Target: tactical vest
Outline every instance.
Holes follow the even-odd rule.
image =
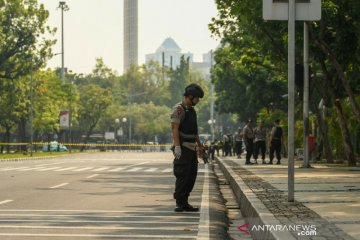
[[[193,107],[189,108],[188,108],[182,104],[181,105],[182,109],[183,108],[185,115],[183,119],[181,121],[179,126],[180,136],[180,140],[181,142],[186,141],[191,142],[195,142],[195,134],[197,134],[198,133],[197,118],[196,112]]]
[[[273,139],[280,140],[282,136],[282,128],[281,127],[277,127],[276,125],[275,129],[276,128],[273,138]]]

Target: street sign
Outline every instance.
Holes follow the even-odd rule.
[[[321,0],[296,0],[296,20],[303,21],[315,21],[321,19]],[[288,20],[288,0],[263,0],[263,20]]]
[[[70,114],[69,110],[61,110],[59,116],[59,121],[60,129],[63,130],[68,130],[70,125]]]
[[[105,137],[104,135],[105,140],[114,140],[115,138],[115,133],[113,132],[105,132]]]

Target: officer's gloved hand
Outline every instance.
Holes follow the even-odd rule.
[[[176,159],[179,159],[181,156],[181,146],[175,146],[174,151],[174,155]]]

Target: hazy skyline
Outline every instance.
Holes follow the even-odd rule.
[[[66,0],[70,10],[64,13],[65,59],[65,67],[77,73],[90,73],[94,66],[96,57],[102,57],[106,65],[121,74],[123,70],[123,0]],[[194,54],[194,61],[201,61],[203,54],[218,46],[219,41],[211,38],[208,28],[211,18],[217,15],[215,0],[139,0],[139,64],[145,63],[145,54],[153,53],[167,37],[172,37],[181,48],[184,53],[190,52]],[[57,8],[60,1],[50,0],[39,0],[39,3],[44,3],[45,7],[50,13],[48,25],[58,29],[55,37],[58,41],[53,48],[54,53],[61,53],[61,10]],[[48,63],[48,68],[61,67],[61,55],[56,55]]]

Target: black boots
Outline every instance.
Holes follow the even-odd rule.
[[[174,210],[176,212],[198,212],[199,210],[199,208],[198,207],[194,207],[191,205],[186,201],[182,202],[178,201],[175,202],[177,202],[176,206]]]

